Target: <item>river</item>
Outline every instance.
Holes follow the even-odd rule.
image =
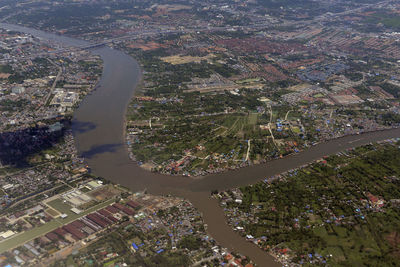
[[[259,266],[281,266],[272,257],[234,232],[226,222],[223,211],[215,199],[210,198],[210,191],[215,189],[221,190],[254,183],[263,179],[297,167],[330,154],[371,142],[400,136],[400,129],[387,130],[340,138],[316,145],[300,153],[264,164],[256,165],[220,174],[209,175],[201,178],[195,178],[176,176],[169,176],[148,172],[141,168],[129,158],[124,136],[125,132],[125,116],[127,107],[138,83],[141,78],[141,70],[136,60],[120,51],[107,47],[91,50],[101,57],[104,63],[102,76],[98,88],[85,98],[75,112],[72,125],[78,151],[84,157],[94,174],[127,187],[134,191],[145,190],[152,194],[172,195],[186,198],[193,203],[202,214],[209,234],[222,246],[250,257]],[[11,30],[28,33],[40,38],[49,40],[72,46],[79,46],[89,44],[85,41],[14,25],[0,23],[0,27]]]

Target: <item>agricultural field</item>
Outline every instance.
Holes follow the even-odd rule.
[[[169,63],[173,65],[183,64],[190,63],[201,63],[202,60],[206,60],[207,61],[215,56],[211,55],[211,54],[203,57],[185,56],[178,55],[165,57],[161,58],[162,61]]]
[[[301,131],[296,120],[300,118],[300,114],[289,107],[274,107],[273,109],[253,96],[251,91],[242,90],[240,94],[224,93],[211,95],[196,93],[183,94],[182,98],[170,102],[137,98],[134,102],[135,109],[130,109],[128,115],[130,119],[127,125],[129,136],[129,143],[136,160],[142,163],[146,168],[151,167],[162,172],[174,174],[178,173],[192,175],[202,174],[206,170],[212,172],[228,168],[235,168],[246,165],[250,162],[259,162],[269,157],[274,157],[292,152],[302,142],[300,137]],[[287,140],[298,143],[288,145]],[[177,101],[181,104],[176,106]]]

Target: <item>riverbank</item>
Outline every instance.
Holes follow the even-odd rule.
[[[139,167],[145,170],[163,175],[170,176],[182,176],[189,177],[193,179],[201,179],[208,175],[217,174],[228,172],[236,171],[243,168],[247,168],[256,165],[260,165],[267,164],[271,161],[281,159],[301,153],[305,150],[316,145],[330,141],[343,138],[347,136],[356,136],[368,133],[397,129],[400,127],[398,126],[392,126],[394,127],[381,128],[374,130],[360,131],[356,133],[338,136],[337,137],[321,141],[322,142],[315,142],[303,148],[298,149],[297,151],[293,151],[285,155],[276,156],[275,158],[265,159],[258,160],[257,162],[246,161],[239,165],[229,167],[210,170],[205,170],[194,175],[187,174],[189,175],[176,174],[168,172],[162,172],[158,171],[155,164],[138,162],[133,154],[130,150],[129,143],[126,132],[125,133],[125,138],[127,141],[127,148],[129,152],[129,156],[132,161],[136,163]]]

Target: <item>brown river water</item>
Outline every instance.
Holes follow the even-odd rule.
[[[93,50],[93,53],[100,55],[104,62],[103,74],[98,88],[85,98],[75,112],[72,125],[78,151],[85,159],[94,174],[124,186],[134,191],[146,190],[150,194],[169,195],[183,197],[191,201],[202,214],[209,234],[222,246],[250,257],[259,266],[281,266],[271,256],[243,238],[228,225],[225,219],[223,211],[216,200],[210,197],[211,190],[221,190],[255,183],[263,179],[300,166],[327,155],[336,153],[349,148],[372,142],[400,136],[400,129],[387,130],[345,137],[319,144],[297,154],[263,164],[251,166],[234,171],[197,178],[163,175],[149,172],[139,167],[136,163],[129,159],[127,148],[125,144],[125,116],[127,107],[137,85],[141,78],[141,71],[137,61],[122,52],[106,47]],[[73,46],[85,45],[87,42],[19,26],[0,23],[0,27],[12,30],[29,33],[37,37]]]

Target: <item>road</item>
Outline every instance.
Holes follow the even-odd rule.
[[[214,255],[209,257],[208,257],[196,262],[192,265],[192,267],[201,265],[201,263],[210,261],[216,259],[220,258],[218,257],[220,256]]]
[[[248,146],[246,155],[246,159],[244,160],[248,161],[249,159],[250,148],[251,144],[251,140],[249,140],[251,139],[247,140],[247,146]]]
[[[50,98],[53,94],[58,81],[60,79],[63,72],[63,67],[61,66],[59,66],[51,60],[49,59],[47,60],[53,65],[57,67],[58,67],[58,72],[56,77],[50,89],[48,94],[45,99],[44,104],[45,106],[48,102],[49,103]],[[42,108],[44,108],[43,105]]]

